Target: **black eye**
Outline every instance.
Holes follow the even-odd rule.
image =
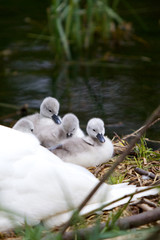
[[[49,108],[49,112],[53,112],[50,110]]]
[[[97,130],[93,129],[94,132]]]
[[[33,132],[33,129],[31,129],[31,132]]]

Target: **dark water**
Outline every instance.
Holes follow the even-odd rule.
[[[107,134],[111,137],[114,131],[121,135],[123,135],[137,129],[143,124],[145,120],[159,104],[160,88],[160,62],[159,57],[160,41],[159,30],[160,26],[158,21],[159,17],[158,8],[148,1],[142,1],[137,7],[139,16],[143,19],[146,29],[142,29],[141,24],[132,16],[137,31],[136,34],[146,40],[147,44],[137,43],[130,46],[124,46],[113,51],[113,56],[110,61],[99,64],[84,64],[83,62],[76,64],[64,64],[61,66],[55,66],[54,58],[46,42],[39,41],[30,37],[31,33],[41,33],[44,29],[46,21],[46,13],[47,1],[2,0],[0,4],[1,17],[0,26],[1,31],[0,36],[0,103],[6,103],[15,106],[21,106],[27,102],[30,108],[38,109],[41,102],[46,96],[54,96],[59,100],[61,105],[60,114],[62,116],[67,112],[73,112],[78,116],[83,128],[91,117],[101,117],[105,121]],[[13,114],[17,111],[13,108],[5,107],[0,104],[0,123],[11,126],[18,117]],[[147,136],[158,140],[160,128],[158,123],[148,131]],[[131,16],[128,12],[122,11],[126,19],[130,20]],[[27,19],[32,19],[30,24]]]

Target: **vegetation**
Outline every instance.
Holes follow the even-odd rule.
[[[51,5],[48,11],[48,20],[50,36],[50,42],[56,58],[59,59],[65,56],[69,60],[79,58],[83,56],[92,56],[93,48],[97,54],[99,50],[102,46],[106,46],[109,37],[113,29],[124,21],[122,19],[117,13],[116,10],[119,0],[113,0],[111,5],[108,0],[99,0],[95,1],[89,0],[85,1],[75,0],[53,0]]]
[[[147,145],[145,138],[146,137],[142,137],[140,140],[140,143],[138,144],[136,144],[135,151],[137,155],[138,156],[134,158],[137,165],[137,167],[142,168],[143,166],[143,162],[145,161],[149,161],[147,160],[152,159],[152,156],[154,153],[151,148],[148,148]]]
[[[148,229],[145,228],[137,230],[134,229],[129,231],[124,230],[120,230],[117,228],[115,226],[107,230],[106,226],[105,230],[101,230],[100,227],[98,220],[93,231],[87,233],[85,237],[81,238],[79,234],[75,232],[75,237],[73,238],[68,238],[68,240],[75,239],[93,240],[104,239],[109,239],[121,236],[121,240],[126,240],[126,236],[128,237],[127,239],[147,240],[147,237],[157,232],[157,228],[156,227],[152,227]],[[24,230],[18,233],[18,231],[12,239],[18,240],[20,239],[25,240],[61,240],[63,239],[61,235],[59,234],[55,234],[41,226],[31,227],[26,225]],[[16,236],[21,236],[21,238],[20,238]]]
[[[118,184],[123,182],[125,175],[126,174],[117,174],[115,173],[111,175],[108,181],[109,184]]]

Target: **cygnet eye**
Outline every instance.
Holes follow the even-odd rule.
[[[97,130],[93,129],[94,132],[97,132],[95,131]]]
[[[33,132],[33,129],[31,129],[31,132]]]
[[[49,112],[53,112],[49,109],[48,108]]]

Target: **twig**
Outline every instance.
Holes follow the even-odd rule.
[[[136,205],[144,211],[150,211],[154,208],[144,203],[141,203]]]
[[[118,139],[120,143],[121,142],[123,146],[127,146],[126,142],[123,141],[116,132],[113,132]]]
[[[155,208],[158,206],[153,202],[148,199],[144,198],[143,197],[143,202]]]
[[[136,173],[137,178],[140,185],[141,187],[142,185],[142,181],[138,174]]]
[[[134,136],[140,132],[145,126],[145,125],[141,127],[137,130],[130,134],[123,137],[122,139],[124,140],[132,136]],[[149,126],[150,127],[159,121],[160,121],[160,117],[157,118],[157,119],[152,122]]]
[[[150,187],[137,191],[134,192],[136,193],[127,194],[124,196],[112,201],[101,206],[101,210],[102,209],[111,205],[124,199],[138,194],[152,189],[157,188],[159,187],[160,189],[160,185],[156,186]],[[84,216],[87,216],[93,214],[94,212],[99,210],[99,208],[98,208],[96,209],[95,209],[89,212]],[[136,203],[138,204],[141,202]],[[131,204],[132,206],[132,203]]]
[[[160,185],[160,180],[157,181],[150,185],[152,186],[156,186]]]
[[[145,125],[144,126],[139,132],[135,138],[134,138],[130,144],[126,149],[117,159],[110,169],[109,169],[107,173],[105,174],[104,175],[99,182],[88,195],[80,205],[76,211],[78,214],[82,209],[87,203],[90,199],[104,182],[105,181],[107,180],[109,176],[113,173],[114,169],[119,165],[130,152],[133,147],[134,147],[136,143],[149,127],[150,126],[152,122],[156,120],[156,118],[160,116],[160,105],[152,114],[148,120],[147,120]],[[63,235],[68,227],[70,226],[74,213],[69,220],[70,221],[67,221],[64,227],[61,231],[62,236]]]
[[[157,181],[158,179],[159,181],[160,177],[155,175],[154,173],[146,171],[137,167],[135,168],[135,172],[139,173],[138,174],[147,176],[153,179],[157,178],[156,179]]]
[[[14,240],[12,239],[17,240],[21,238],[18,237],[17,239],[17,236],[14,230],[10,229],[12,230],[3,231],[5,232],[0,232],[0,239],[5,239],[6,240],[10,239],[8,240]]]
[[[130,203],[130,206],[137,206],[135,205],[139,204],[143,202],[143,199],[139,199],[135,200],[135,201]]]
[[[159,207],[152,210],[138,214],[127,217],[120,219],[116,222],[116,226],[118,226],[120,230],[124,230],[134,228],[139,227],[143,225],[155,222],[159,220],[160,220],[160,207]],[[81,229],[76,232],[76,233],[79,237],[79,239],[84,240],[86,239],[86,235],[91,233],[94,229],[94,227],[90,227],[90,228]],[[75,232],[68,232],[63,235],[63,240],[70,240],[75,239]],[[106,225],[106,223],[101,223],[99,227],[100,232]]]
[[[95,171],[94,173],[95,177],[98,177],[98,173],[104,169],[106,167],[110,167],[112,165],[110,164],[106,164],[99,166]]]
[[[117,226],[118,225],[120,229],[127,229],[134,228],[147,224],[154,222],[158,220],[160,220],[160,207],[154,209],[153,210],[147,211],[143,213],[135,215],[132,215],[132,216],[121,219],[120,218],[117,222]]]

